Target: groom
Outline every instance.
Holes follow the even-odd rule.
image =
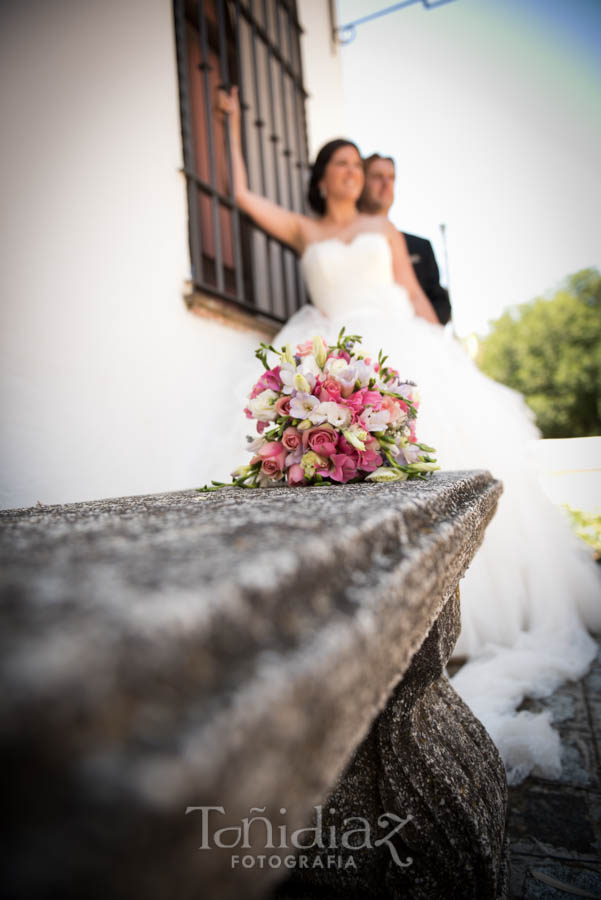
[[[403,232],[405,238],[411,262],[420,285],[432,304],[439,320],[444,326],[451,318],[451,308],[448,291],[440,283],[439,271],[431,243],[426,239]],[[357,204],[360,211],[374,214],[382,214],[387,216],[394,200],[395,163],[391,157],[385,158],[376,153],[364,159],[365,182],[363,192]]]

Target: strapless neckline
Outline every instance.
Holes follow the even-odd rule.
[[[349,248],[353,247],[359,239],[367,237],[375,237],[384,239],[390,251],[390,245],[386,236],[384,233],[375,231],[365,231],[359,233],[353,237],[351,241],[346,241],[338,237],[333,237],[312,242],[307,245],[300,257],[301,262],[305,258],[311,249],[317,246],[332,243],[336,243]]]

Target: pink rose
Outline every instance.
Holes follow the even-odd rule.
[[[300,431],[293,427],[289,427],[284,430],[282,437],[282,442],[284,446],[288,451],[292,451],[296,450],[301,446],[302,436]]]
[[[315,426],[302,433],[303,447],[306,451],[308,447],[320,456],[328,457],[336,452],[337,432],[332,426],[328,424]]]
[[[280,442],[268,442],[260,448],[258,455],[262,460],[262,471],[267,475],[273,475],[283,470],[287,452],[285,446]]]
[[[271,477],[275,476],[282,473],[282,470],[278,464],[277,460],[272,458],[264,459],[261,466],[261,472],[265,475]]]
[[[278,399],[275,404],[276,413],[280,416],[290,416],[290,402],[291,398],[288,396],[283,396]]]
[[[335,402],[339,402],[341,397],[341,385],[336,379],[329,377],[323,383],[319,396],[320,402],[327,402],[331,401]]]
[[[295,486],[304,485],[307,483],[302,466],[299,464],[293,464],[287,471],[287,482],[289,486]]]

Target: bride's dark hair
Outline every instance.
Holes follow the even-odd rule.
[[[312,167],[308,190],[307,198],[309,205],[312,210],[320,215],[324,215],[326,208],[325,199],[321,196],[318,185],[324,175],[325,169],[333,154],[342,147],[347,146],[353,147],[361,157],[360,151],[355,143],[347,139],[339,138],[326,143],[319,151]]]

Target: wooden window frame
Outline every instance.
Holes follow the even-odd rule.
[[[220,299],[250,315],[281,323],[304,304],[306,297],[297,259],[291,248],[265,232],[240,210],[231,194],[232,176],[228,127],[214,111],[215,87],[238,84],[242,111],[243,150],[251,189],[290,209],[304,213],[308,150],[300,42],[302,29],[298,21],[295,0],[174,0],[173,6],[179,85],[180,117],[185,175],[187,188],[191,282],[195,291]]]

